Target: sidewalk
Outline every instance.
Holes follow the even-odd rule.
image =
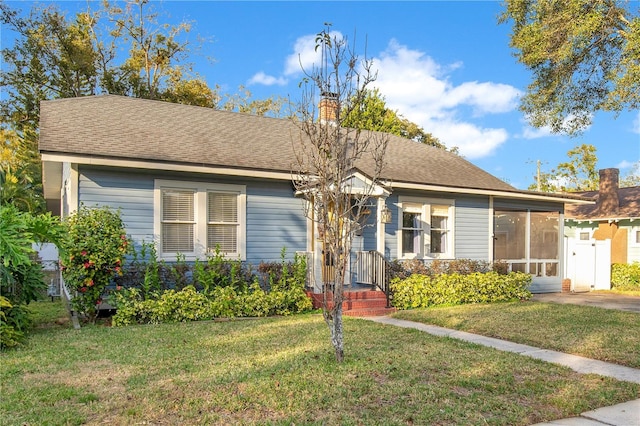
[[[550,350],[541,349],[534,347],[470,333],[409,321],[401,320],[386,316],[365,318],[379,323],[420,330],[434,335],[453,338],[491,347],[499,350],[511,352],[537,359],[562,365],[584,374],[591,373],[614,378],[618,380],[632,382],[640,384],[640,370],[632,368]],[[537,424],[537,426],[549,425],[600,426],[604,425],[615,426],[640,426],[640,399],[583,413],[578,417]]]

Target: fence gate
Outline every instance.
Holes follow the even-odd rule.
[[[611,240],[580,240],[570,239],[567,254],[567,276],[571,279],[572,285],[571,290],[575,292],[584,292],[594,290],[606,290],[610,289],[611,279],[610,274],[611,262]]]

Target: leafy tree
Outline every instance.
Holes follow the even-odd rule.
[[[500,23],[512,22],[511,45],[519,62],[532,72],[533,80],[522,100],[521,109],[535,127],[549,126],[553,131],[574,134],[582,130],[591,123],[594,112],[601,110],[619,112],[625,109],[638,110],[640,104],[640,9],[631,10],[638,3],[615,0],[505,0],[505,9],[499,18]]]
[[[620,187],[629,187],[640,186],[640,161],[636,161],[629,172],[624,176],[620,180]]]
[[[567,154],[569,161],[561,163],[554,169],[548,172],[541,172],[536,183],[529,186],[529,190],[539,190],[545,192],[571,192],[597,190],[599,186],[599,172],[597,168],[597,160],[596,149],[593,145],[583,144],[568,151]]]
[[[2,177],[3,183],[3,201],[21,200],[17,205],[23,209],[42,211],[44,207],[41,194],[41,171],[40,160],[37,150],[40,101],[44,99],[78,96],[94,93],[95,84],[92,47],[87,25],[81,17],[75,22],[67,22],[62,14],[54,9],[33,9],[27,17],[20,17],[4,3],[0,3],[1,23],[19,36],[14,46],[1,49],[5,65],[0,73],[0,86],[7,94],[0,107],[3,117],[0,129],[2,133],[3,151]]]
[[[220,100],[219,108],[228,111],[235,111],[260,116],[283,117],[289,115],[285,109],[288,104],[287,98],[273,96],[263,100],[252,99],[252,93],[243,86],[239,86],[237,94],[225,94],[224,101]]]
[[[0,139],[3,143],[0,147],[0,205],[12,204],[22,211],[40,212],[44,210],[44,200],[41,195],[40,170],[40,165],[34,157],[35,151],[28,147],[24,139],[19,138],[16,132],[11,130],[0,128]]]
[[[358,108],[354,108],[345,116],[344,125],[365,130],[380,131],[404,137],[422,143],[439,148],[446,149],[445,145],[440,142],[441,141],[430,133],[425,132],[423,128],[405,118],[387,107],[384,96],[376,88],[371,90],[367,90]],[[351,99],[352,103],[357,100]]]
[[[316,50],[321,50],[322,65],[310,71],[304,70],[306,76],[302,83],[304,92],[297,110],[297,123],[301,132],[301,146],[298,151],[294,185],[307,201],[307,216],[317,223],[325,257],[331,266],[323,277],[323,316],[328,326],[337,361],[342,362],[344,358],[344,344],[342,312],[348,255],[350,253],[352,236],[362,227],[362,218],[373,188],[381,173],[388,138],[385,134],[363,132],[359,129],[345,126],[345,121],[365,100],[367,85],[374,80],[370,60],[362,60],[362,72],[358,71],[359,58],[350,50],[346,40],[332,36],[328,27],[316,36]],[[352,189],[351,175],[356,161],[366,156],[374,164],[369,177],[372,182],[368,190],[356,191]],[[331,116],[323,117],[316,123],[316,94],[322,95],[325,106],[331,109]]]
[[[3,144],[2,180],[3,184],[3,200],[21,200],[17,205],[22,209],[43,211],[40,158],[38,152],[39,109],[41,100],[74,97],[107,93],[161,100],[172,102],[265,115],[280,115],[284,103],[281,99],[249,100],[249,91],[243,96],[227,95],[225,104],[217,86],[212,89],[203,78],[192,72],[192,67],[187,61],[194,48],[186,38],[191,26],[187,22],[171,25],[159,22],[160,15],[152,10],[148,0],[135,0],[120,8],[120,3],[104,3],[100,10],[81,12],[69,19],[55,5],[44,8],[35,6],[26,17],[0,1],[0,24],[17,35],[15,43],[2,49],[4,66],[0,73],[0,88],[7,94],[0,104],[3,118],[0,128]],[[10,151],[16,161],[6,162],[4,153]]]

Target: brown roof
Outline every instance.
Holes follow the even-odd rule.
[[[583,220],[592,219],[635,218],[640,217],[640,186],[634,187],[618,188],[617,190],[619,205],[617,209],[604,210],[600,209],[600,203],[598,203],[599,191],[589,191],[574,193],[584,198],[595,198],[597,204],[589,205],[573,205],[569,204],[565,205],[565,218]]]
[[[231,167],[241,169],[290,172],[296,167],[294,141],[299,139],[297,126],[289,120],[254,116],[246,114],[178,104],[111,95],[103,95],[41,102],[40,151],[44,153],[66,154],[193,165]],[[394,182],[440,185],[463,188],[521,192],[462,158],[446,151],[395,136],[390,136],[382,179]],[[370,174],[371,166],[365,161],[357,165],[366,174]]]

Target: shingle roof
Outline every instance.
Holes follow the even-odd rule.
[[[278,119],[192,106],[111,95],[103,95],[41,102],[40,151],[46,153],[67,154],[207,166],[221,166],[254,170],[290,172],[296,167],[294,143],[299,140],[299,128],[288,119]],[[382,178],[394,182],[440,185],[453,187],[505,191],[519,191],[455,154],[396,136],[390,136]],[[366,174],[370,174],[372,167],[365,161],[357,165]]]
[[[618,188],[617,191],[619,203],[619,208],[615,211],[600,211],[600,205],[597,201],[599,195],[599,191],[588,191],[575,194],[587,198],[595,197],[597,204],[589,205],[573,205],[569,204],[565,205],[565,218],[581,220],[596,219],[631,218],[636,218],[640,217],[640,185],[634,187]]]

